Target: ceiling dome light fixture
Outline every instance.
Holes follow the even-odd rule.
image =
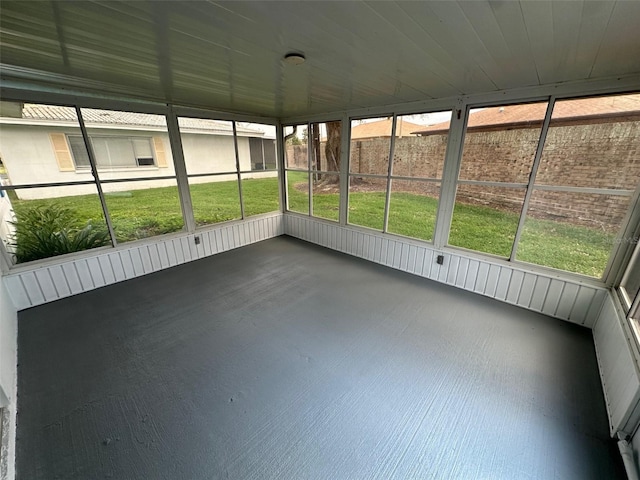
[[[305,62],[305,60],[306,60],[304,55],[300,53],[290,52],[291,53],[287,53],[284,57],[284,61],[288,64],[293,65],[299,65]]]

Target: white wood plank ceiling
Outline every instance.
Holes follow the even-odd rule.
[[[639,74],[640,66],[640,1],[457,1],[411,2],[387,1],[212,2],[23,1],[3,0],[0,12],[2,80],[28,81],[83,91],[91,91],[238,112],[279,117],[319,113],[565,82]],[[299,66],[285,65],[281,57],[291,51],[304,52],[308,62]]]

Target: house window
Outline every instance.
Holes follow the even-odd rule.
[[[277,168],[276,153],[276,144],[275,140],[271,139],[263,139],[264,166],[264,169],[269,170],[273,170]]]
[[[98,168],[104,169],[115,168],[131,168],[149,166],[156,166],[153,152],[152,141],[151,137],[122,137],[100,136],[90,136],[90,138]],[[75,164],[77,169],[89,168],[90,164],[82,136],[68,135],[68,139]]]
[[[276,145],[274,139],[267,139],[250,137],[249,140],[251,167],[251,171],[276,170]]]
[[[82,136],[68,135],[67,137],[68,141],[76,168],[89,168],[90,164],[89,157],[85,145],[84,140]]]

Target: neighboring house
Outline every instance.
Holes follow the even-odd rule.
[[[0,190],[0,238],[5,245],[8,251],[13,251],[9,244],[11,241],[14,231],[13,222],[15,221],[15,217],[11,202],[6,191]]]
[[[0,111],[0,153],[7,172],[7,181],[13,185],[26,185],[83,181],[92,181],[89,160],[74,108],[66,107],[25,104],[5,104]],[[82,113],[95,156],[100,180],[175,176],[170,144],[163,116],[103,110],[83,109]],[[188,175],[227,172],[231,174],[212,177],[194,177],[190,181],[194,183],[235,179],[236,163],[232,128],[230,122],[184,118],[180,118],[179,123],[186,166]],[[240,171],[253,172],[276,168],[275,139],[266,137],[259,129],[236,125]],[[16,190],[18,197],[24,199],[46,198],[95,192],[93,185],[80,185]],[[116,191],[175,185],[175,180],[151,181],[103,184],[104,191]],[[273,172],[265,173],[256,176],[273,176]]]
[[[587,123],[607,123],[636,120],[640,117],[640,95],[627,95],[612,97],[600,97],[556,102],[551,122],[552,126],[578,124],[583,125]],[[471,110],[467,127],[467,131],[488,131],[494,129],[501,130],[517,128],[540,128],[544,119],[547,105],[543,103],[537,103],[510,105]],[[412,134],[422,136],[431,135],[446,132],[449,128],[449,121],[412,130]]]
[[[580,194],[568,190],[574,188],[587,188],[598,189],[602,192],[620,190],[634,191],[640,174],[640,153],[636,147],[640,142],[640,94],[609,97],[563,100],[556,102],[546,138],[546,146],[537,171],[536,184],[562,187],[565,191],[536,191],[529,204],[529,215],[540,218],[559,220],[615,233],[627,212],[629,197],[622,195],[609,196],[592,194],[583,190]],[[484,108],[470,111],[459,178],[465,180],[481,180],[487,182],[527,182],[547,106],[546,102]],[[468,187],[458,189],[457,200],[518,212],[522,209],[522,193],[516,189],[500,188],[473,189]],[[413,132],[426,150],[429,145],[442,145],[449,129],[449,122],[442,122]],[[396,142],[395,154],[401,156],[405,147],[401,142]],[[517,177],[518,172],[526,172],[525,177]]]
[[[386,118],[388,119],[364,123],[352,127],[351,132],[351,140],[360,140],[385,137],[391,137],[393,118]],[[396,137],[400,138],[412,135],[412,131],[423,129],[424,125],[415,124],[398,117],[396,128]]]
[[[386,119],[363,123],[351,127],[350,137],[351,141],[364,141],[373,139],[390,138],[392,130],[393,121],[392,117]],[[286,148],[287,164],[290,168],[305,169],[308,163],[307,144],[296,145],[289,143]],[[402,117],[398,117],[396,129],[396,138],[416,137],[410,132],[425,128],[425,126],[406,121]],[[326,162],[324,150],[324,143],[326,139],[323,132],[321,152],[320,170],[326,169]]]

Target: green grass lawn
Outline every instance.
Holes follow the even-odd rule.
[[[133,190],[122,192],[105,193],[105,198],[119,243],[178,231],[183,228],[183,222],[177,187],[163,187],[144,190]],[[190,189],[195,219],[198,226],[240,218],[239,196],[237,180],[190,185]],[[278,210],[278,178],[265,178],[263,179],[242,179],[242,185],[245,208],[245,217]],[[94,195],[67,196],[54,199],[30,200],[18,200],[13,196],[12,203],[18,217],[23,209],[39,205],[45,205],[53,203],[72,209],[83,222],[91,220],[95,224],[105,224],[98,196]]]
[[[528,218],[523,231],[517,253],[517,259],[522,261],[587,275],[599,278],[604,271],[614,240],[614,235],[597,230],[553,221]],[[518,214],[480,206],[458,203],[455,207],[448,244],[482,252],[509,258],[519,220]],[[423,240],[432,240],[437,208],[437,199],[412,193],[393,192],[391,196],[388,228],[388,232]],[[349,223],[382,231],[385,199],[385,192],[359,192],[349,194]],[[306,213],[308,199],[307,191],[292,187],[292,183],[306,183],[306,175],[298,172],[288,172],[290,210]],[[314,215],[333,220],[338,220],[338,194],[315,194],[313,200]]]
[[[529,218],[526,223],[518,250],[518,260],[597,277],[601,277],[612,246],[613,236],[600,231],[559,222]],[[183,226],[176,187],[166,187],[107,194],[106,199],[119,242],[177,231]],[[451,245],[505,257],[509,257],[519,215],[482,206],[456,203],[449,241]],[[437,207],[437,199],[412,193],[393,192],[391,198],[388,230],[393,233],[424,240],[432,240]],[[191,184],[191,196],[197,225],[205,225],[240,218],[239,198],[237,181]],[[349,195],[349,223],[382,230],[385,196],[384,192],[354,192]],[[246,216],[278,210],[278,180],[274,178],[242,180],[242,185]],[[54,200],[12,201],[17,214],[30,205],[42,205],[53,202],[74,210],[83,221],[93,219],[94,223],[103,222],[100,204],[96,195],[84,195],[58,198]],[[289,210],[308,214],[308,190],[303,187],[308,178],[304,172],[288,172]],[[313,194],[313,215],[337,221],[339,214],[339,195],[335,193]]]

